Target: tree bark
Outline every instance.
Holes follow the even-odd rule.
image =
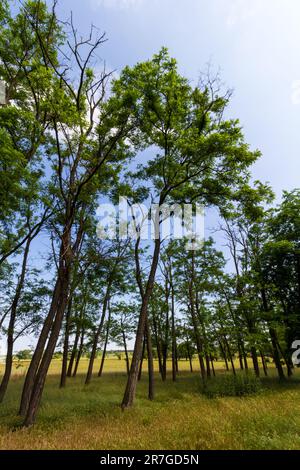
[[[26,274],[28,256],[31,242],[30,236],[27,240],[24,251],[21,271],[14,298],[12,303],[7,335],[7,350],[4,374],[0,386],[0,402],[1,404],[6,393],[11,374],[13,361],[13,355],[14,333],[15,324],[19,302],[23,288]]]
[[[176,382],[176,376],[178,367],[177,356],[176,334],[175,325],[175,299],[173,282],[172,275],[172,267],[170,270],[171,296],[171,324],[172,346],[172,380]]]
[[[98,374],[98,377],[101,377],[102,375],[104,365],[106,354],[107,346],[108,342],[110,325],[111,313],[110,306],[108,302],[108,317],[107,324],[106,333],[103,351],[102,355],[101,362]]]
[[[123,329],[122,331],[122,335],[124,348],[125,354],[125,359],[126,365],[127,375],[129,375],[130,369],[130,365],[128,353],[126,339],[125,331]]]
[[[70,296],[66,312],[66,320],[65,331],[64,344],[63,353],[62,368],[61,373],[60,388],[64,388],[66,385],[67,371],[68,361],[69,345],[70,323],[72,307],[72,297]]]
[[[161,242],[159,238],[156,238],[150,272],[146,286],[144,295],[142,300],[136,337],[132,360],[131,363],[130,371],[122,403],[122,409],[132,406],[135,396],[138,376],[139,368],[139,364],[141,359],[143,338],[144,337],[148,306],[153,289],[155,277],[159,259],[160,247]]]
[[[264,374],[266,376],[268,376],[267,365],[266,363],[264,353],[263,355],[262,351],[260,351],[260,354],[262,362]]]
[[[74,343],[73,345],[69,363],[67,371],[67,377],[71,377],[72,375],[74,363],[76,357],[79,339],[80,337],[80,325],[78,324],[75,335]]]
[[[88,369],[86,377],[85,384],[88,385],[91,381],[93,371],[93,367],[96,355],[99,339],[102,332],[104,322],[106,313],[106,311],[109,299],[111,284],[112,284],[112,280],[111,276],[107,286],[107,287],[104,299],[102,313],[99,325],[96,332],[94,336],[91,354],[89,362]]]
[[[57,278],[52,297],[52,299],[49,311],[42,328],[40,335],[27,372],[24,383],[21,398],[19,414],[24,417],[27,411],[31,395],[33,388],[34,382],[37,372],[44,350],[48,337],[56,312],[57,305],[61,294],[61,282],[59,272]]]
[[[36,415],[40,402],[45,383],[46,377],[52,358],[55,349],[67,303],[70,280],[70,268],[69,259],[66,263],[63,259],[60,262],[59,275],[61,286],[60,290],[61,294],[57,305],[55,306],[56,314],[46,348],[36,374],[24,422],[24,426],[29,426],[34,423]],[[69,246],[69,244],[64,244],[64,246]]]
[[[74,377],[76,377],[80,360],[82,355],[83,349],[84,340],[85,334],[85,329],[83,328],[81,335],[80,345],[78,351],[75,364],[74,371],[72,375]]]
[[[142,354],[140,364],[138,377],[138,381],[142,380],[141,379],[143,366],[143,362],[145,353],[145,343],[146,345],[145,335],[144,337],[143,343]]]
[[[198,320],[196,312],[196,304],[195,306],[196,299],[194,291],[195,287],[195,263],[194,250],[192,250],[192,258],[191,275],[191,279],[189,283],[189,290],[190,308],[195,338],[200,367],[202,381],[204,385],[206,381],[206,372],[203,357],[203,346],[199,331],[199,327]]]
[[[193,372],[192,357],[191,353],[190,348],[189,342],[187,340],[187,350],[188,356],[190,367],[190,371]]]
[[[148,318],[146,318],[145,333],[147,346],[148,364],[148,378],[149,382],[148,391],[148,398],[151,400],[155,399],[154,398],[154,376],[153,357],[152,344],[151,335],[151,331],[150,331]]]

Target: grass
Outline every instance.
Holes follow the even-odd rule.
[[[47,381],[37,424],[29,429],[19,428],[20,420],[16,415],[23,379],[26,367],[15,369],[5,402],[0,407],[0,449],[190,449],[194,450],[209,449],[300,449],[300,375],[298,370],[294,379],[282,384],[275,379],[274,370],[269,379],[262,379],[263,389],[259,394],[241,397],[225,397],[209,398],[202,393],[199,373],[195,372],[191,374],[185,361],[180,362],[180,373],[176,383],[172,383],[170,376],[164,384],[156,374],[156,399],[152,403],[147,400],[147,376],[145,372],[138,388],[136,401],[133,408],[122,412],[120,406],[126,380],[124,361],[108,358],[103,378],[95,377],[88,387],[84,386],[84,372],[87,366],[87,361],[83,360],[80,365],[80,374],[77,378],[68,380],[66,390],[58,389],[60,361],[53,361]],[[218,363],[218,375],[226,374],[223,370],[223,363]]]

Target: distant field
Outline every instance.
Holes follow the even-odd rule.
[[[180,374],[175,385],[170,378],[163,384],[156,372],[156,398],[154,402],[147,401],[147,376],[146,371],[138,387],[137,399],[133,408],[122,413],[120,406],[126,380],[125,361],[110,357],[106,363],[105,372],[101,378],[95,377],[88,387],[84,386],[84,373],[87,367],[87,359],[81,361],[78,378],[68,380],[66,389],[60,390],[58,386],[61,361],[56,360],[52,362],[37,423],[32,429],[18,429],[20,422],[16,414],[26,363],[16,369],[15,363],[13,376],[5,402],[0,407],[0,449],[196,449],[300,449],[300,374],[297,370],[294,379],[285,384],[278,384],[271,369],[271,378],[263,379],[264,391],[255,397],[237,398],[228,397],[210,399],[202,394],[196,360],[194,374],[189,373],[188,361],[180,361]],[[218,374],[224,373],[224,364],[220,362],[217,364]],[[99,359],[95,366],[95,372],[99,365]]]

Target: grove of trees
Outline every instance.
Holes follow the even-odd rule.
[[[279,379],[284,381],[293,374],[292,344],[300,335],[300,189],[283,193],[281,204],[275,204],[272,189],[266,184],[251,178],[251,166],[260,156],[260,151],[252,151],[245,141],[239,120],[228,117],[231,92],[224,90],[217,78],[204,73],[195,87],[179,73],[177,61],[163,48],[149,60],[124,69],[116,79],[100,57],[106,37],[93,26],[84,38],[71,19],[63,22],[56,15],[56,2],[51,9],[42,0],[28,0],[11,10],[9,0],[0,3],[0,79],[5,89],[5,99],[0,108],[0,332],[7,345],[3,375],[0,379],[0,403],[5,400],[12,371],[15,343],[22,336],[35,337],[35,346],[24,381],[19,410],[26,427],[35,422],[43,394],[46,377],[55,352],[62,351],[62,370],[58,386],[65,388],[76,374],[82,355],[88,355],[89,363],[85,378],[85,386],[102,374],[109,343],[114,343],[124,351],[128,378],[121,407],[126,408],[133,404],[143,362],[148,364],[149,399],[155,399],[154,359],[158,361],[161,380],[168,380],[168,358],[171,362],[171,379],[177,381],[181,358],[187,359],[194,374],[192,358],[199,360],[199,374],[204,385],[216,374],[215,363],[220,358],[232,373],[253,369],[256,376],[268,375],[270,362],[274,363]],[[98,238],[96,208],[102,200],[116,203],[119,196],[126,196],[132,207],[152,203],[158,207],[151,215],[157,228],[155,241],[142,240],[142,223],[135,219],[135,237]],[[197,203],[218,211],[219,225],[201,245],[187,250],[187,240],[164,237],[161,230],[163,207]],[[94,368],[99,349],[103,352],[100,370]],[[216,242],[215,233],[223,240],[224,250]]]

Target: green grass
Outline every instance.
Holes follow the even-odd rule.
[[[84,359],[80,366],[80,375],[75,379],[69,379],[65,390],[58,388],[60,361],[53,361],[46,385],[41,407],[36,425],[29,429],[19,428],[20,420],[16,415],[25,369],[25,366],[15,370],[5,401],[0,407],[0,449],[7,449],[202,449],[300,449],[300,375],[298,370],[294,379],[282,384],[278,382],[272,370],[270,379],[262,379],[262,390],[259,394],[240,397],[225,397],[209,398],[202,393],[199,375],[197,371],[192,374],[188,371],[188,365],[184,360],[180,364],[181,371],[176,383],[172,383],[171,377],[163,384],[156,372],[156,399],[152,403],[147,400],[147,373],[143,374],[142,381],[138,384],[137,398],[133,408],[122,412],[120,406],[126,380],[124,362],[116,359],[108,359],[105,374],[100,378],[95,377],[88,387],[84,386],[84,373],[88,362]],[[223,364],[219,362],[217,375],[224,375]]]

